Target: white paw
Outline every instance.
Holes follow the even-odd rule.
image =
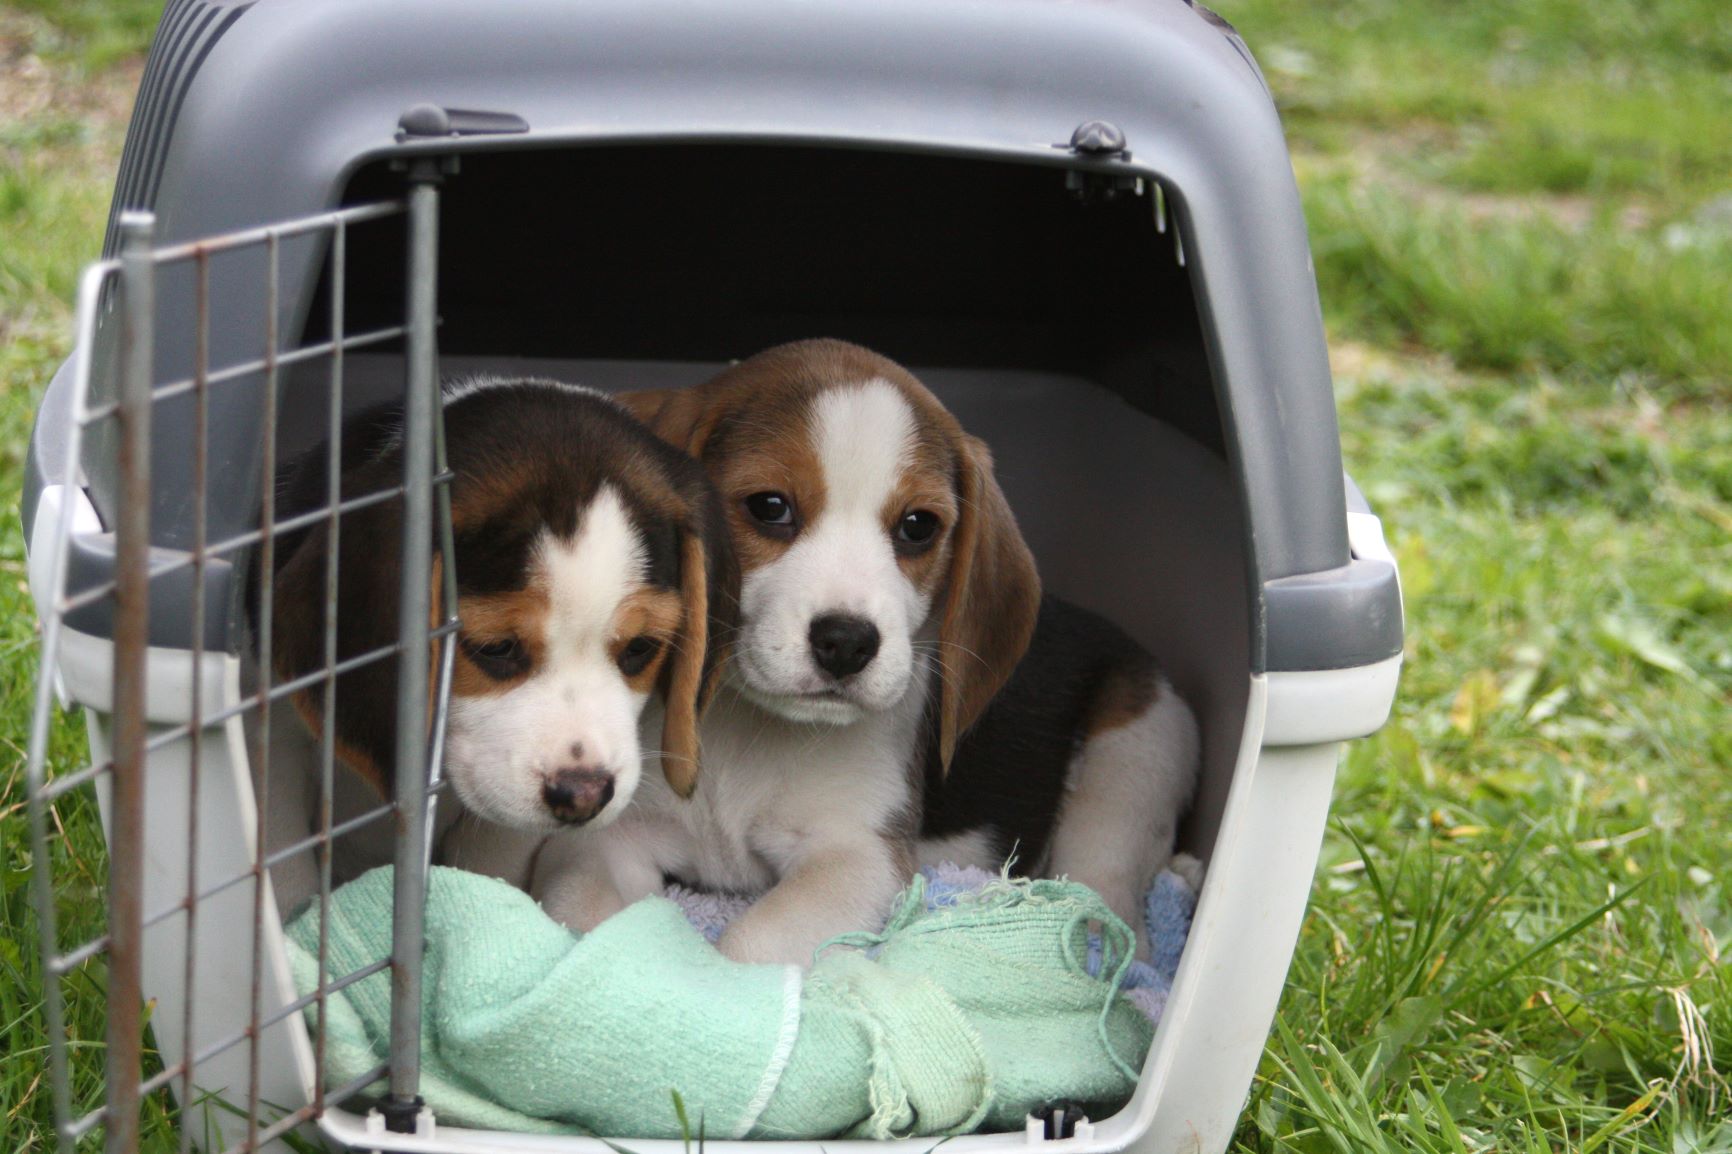
[[[533,896],[551,918],[570,929],[586,933],[623,908],[625,904],[612,884],[580,872],[575,871],[549,878],[537,878]]]
[[[1203,862],[1194,856],[1187,853],[1179,853],[1174,856],[1167,867],[1186,882],[1194,892],[1200,892],[1206,873],[1206,869]]]
[[[718,948],[726,957],[738,962],[762,964],[793,964],[808,969],[812,962],[812,953],[818,942],[811,940],[810,929],[796,925],[782,927],[773,916],[753,916],[754,910],[749,910],[725,929],[718,942]]]

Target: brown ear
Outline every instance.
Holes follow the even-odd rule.
[[[685,612],[679,635],[672,649],[665,677],[665,711],[661,759],[666,779],[677,794],[688,799],[695,790],[700,763],[699,719],[710,694],[706,673],[711,641],[710,629],[711,619],[709,565],[702,537],[687,530],[681,537],[681,593]]]
[[[714,426],[720,407],[712,404],[698,387],[651,390],[620,394],[616,398],[634,416],[662,440],[700,459],[704,443]]]
[[[1029,647],[1039,609],[1041,585],[1034,561],[993,473],[990,451],[983,441],[964,434],[958,481],[960,513],[953,544],[945,607],[940,629],[941,670],[939,746],[941,768],[947,771],[959,741],[1007,681]]]
[[[681,390],[673,389],[649,389],[615,394],[614,399],[628,411],[632,416],[645,425],[653,429],[657,422],[657,416],[670,399],[678,394]]]

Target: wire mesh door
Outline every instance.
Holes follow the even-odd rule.
[[[381,1129],[413,1132],[419,1121],[420,947],[430,828],[453,651],[455,580],[434,581],[434,554],[453,573],[435,338],[439,168],[425,160],[412,165],[406,196],[199,241],[156,246],[149,214],[124,215],[120,256],[91,266],[81,279],[69,405],[40,419],[65,419],[65,457],[36,502],[29,571],[42,627],[42,659],[29,738],[27,780],[51,1090],[59,1148],[119,1151],[153,1148],[256,1150],[357,1094],[376,1104]],[[324,666],[286,681],[273,673],[275,549],[286,536],[324,525],[334,541],[343,516],[382,501],[402,502],[404,540],[376,545],[402,551],[396,642],[366,653],[339,655],[336,629],[338,549],[331,547],[325,575]],[[340,839],[370,829],[385,838],[394,867],[393,955],[349,973],[329,973],[322,930],[310,974],[285,949],[282,905],[317,903],[323,926]],[[350,813],[338,804],[342,770],[331,727],[303,724],[287,703],[310,693],[331,718],[341,675],[373,662],[398,663],[395,795]],[[342,492],[345,354],[360,348],[402,349],[402,483],[358,496]],[[304,1025],[304,1011],[322,1015],[328,994],[389,968],[393,1061],[346,1085],[326,1088],[324,1041]],[[350,235],[362,229],[401,229],[406,310],[401,324],[347,332],[345,290]],[[71,874],[60,809],[93,794],[101,813],[109,866],[103,894],[83,894]],[[278,508],[281,459],[295,439],[325,442],[328,498],[317,508]],[[57,736],[55,700],[84,707],[90,759],[70,763]],[[107,983],[105,1037],[73,1036],[65,1007]],[[286,265],[323,267],[319,293],[284,292]],[[279,795],[309,799],[299,831],[278,821]],[[298,727],[306,755],[284,765],[287,729]],[[281,891],[289,874],[315,879],[290,897]]]

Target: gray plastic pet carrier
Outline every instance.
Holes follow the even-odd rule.
[[[319,994],[296,997],[277,913],[292,875],[321,892],[359,866],[334,846],[370,828],[398,863],[399,943],[415,943],[432,749],[401,748],[397,807],[355,805],[326,745],[292,739],[284,688],[257,674],[247,574],[277,533],[345,510],[277,508],[272,470],[367,405],[408,396],[408,503],[439,502],[436,378],[480,370],[553,376],[615,390],[685,384],[771,344],[811,336],[846,337],[909,364],[995,452],[1003,485],[1053,591],[1109,615],[1158,653],[1203,723],[1204,779],[1183,842],[1209,866],[1192,934],[1136,1094],[1123,1110],[1064,1137],[985,1133],[948,1142],[960,1154],[1057,1140],[1073,1151],[1218,1152],[1228,1144],[1264,1044],[1305,907],[1342,742],[1377,730],[1391,705],[1403,645],[1398,577],[1377,522],[1343,474],[1326,349],[1301,210],[1276,111],[1246,45],[1220,18],[1183,0],[876,0],[872,3],[657,0],[170,0],[147,65],[116,188],[104,260],[85,277],[78,348],[49,385],[30,446],[23,511],[47,660],[29,761],[58,1121],[65,1145],[100,1127],[124,1150],[143,1094],[172,1092],[195,1139],[249,1148],[299,1127],[331,1142],[393,1151],[568,1150],[605,1154],[603,1141],[462,1130],[415,1110],[414,1021],[399,1021],[385,1112],[361,1113],[349,1087],[329,1087],[301,1010],[355,975],[324,974]],[[56,940],[49,828],[53,800],[85,787],[101,802],[113,860],[108,933],[86,943]],[[58,978],[107,953],[110,1025],[106,1087],[70,1081]],[[47,765],[50,694],[85,707],[92,761],[78,773]],[[385,654],[426,678],[430,613]],[[416,953],[396,953],[399,1004],[415,1006]],[[160,1065],[140,1066],[143,1000]],[[278,789],[294,759],[312,792]]]

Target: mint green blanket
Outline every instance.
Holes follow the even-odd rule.
[[[1059,881],[1003,881],[928,911],[920,878],[902,895],[884,932],[834,944],[805,975],[796,967],[739,964],[725,959],[663,897],[644,899],[582,936],[555,924],[526,894],[496,880],[437,866],[430,875],[423,977],[422,1095],[443,1122],[480,1128],[678,1138],[673,1091],[713,1137],[891,1137],[957,1134],[980,1128],[1020,1128],[1027,1111],[1053,1100],[1116,1105],[1129,1098],[1153,1026],[1117,989],[1129,959],[1130,933],[1090,889]],[[390,975],[386,970],[346,987],[326,1000],[327,1081],[334,1086],[362,1076],[387,1058]],[[364,875],[331,896],[327,974],[337,978],[389,955],[392,881],[388,867]],[[291,963],[303,994],[317,986],[318,911],[315,906],[289,926]],[[1086,970],[1090,920],[1104,925],[1111,956],[1099,979]]]

